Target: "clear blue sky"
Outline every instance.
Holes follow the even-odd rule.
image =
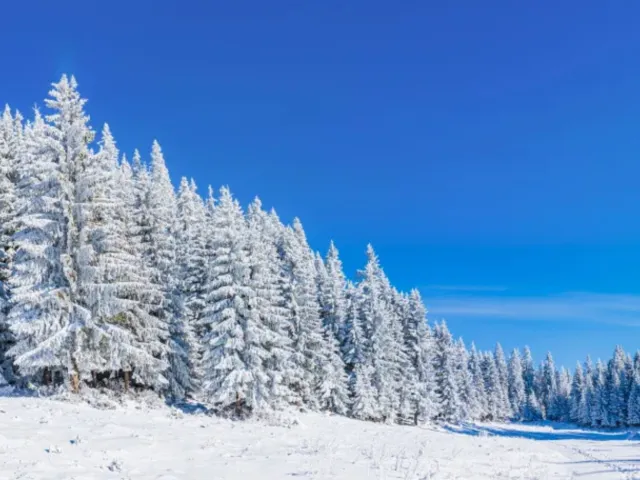
[[[433,319],[447,317],[454,333],[487,349],[498,339],[506,349],[529,343],[537,360],[550,348],[559,362],[571,365],[587,353],[608,357],[618,342],[631,351],[639,347],[640,293],[640,4],[629,2],[490,2],[282,1],[169,1],[53,2],[43,1],[4,2],[0,32],[0,100],[26,111],[45,96],[49,84],[66,71],[77,76],[96,130],[107,120],[123,151],[148,150],[154,137],[162,144],[175,182],[183,175],[194,177],[204,192],[207,184],[228,184],[245,205],[256,193],[287,220],[300,216],[313,246],[324,251],[331,237],[337,242],[350,275],[363,263],[366,243],[373,242],[392,281],[401,288],[420,287]]]

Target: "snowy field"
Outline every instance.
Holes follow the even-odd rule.
[[[269,425],[264,422],[234,422],[199,414],[187,414],[164,407],[148,408],[134,405],[112,409],[97,409],[84,404],[25,397],[0,397],[0,479],[88,479],[236,479],[240,480],[305,479],[393,479],[412,480],[435,479],[640,479],[640,444],[627,432],[594,432],[549,425],[534,426],[485,424],[453,429],[432,429],[379,425],[319,414],[303,414],[298,417],[298,424],[289,427]]]

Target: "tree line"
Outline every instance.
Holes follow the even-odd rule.
[[[7,106],[0,122],[0,383],[69,389],[102,388],[117,392],[149,388],[175,402],[190,399],[206,402],[221,414],[244,416],[293,406],[366,420],[415,424],[432,421],[557,419],[593,426],[640,425],[639,395],[640,355],[633,360],[619,348],[606,367],[601,362],[578,365],[574,374],[555,367],[551,355],[536,369],[529,350],[514,350],[507,361],[499,343],[493,352],[480,352],[453,338],[444,321],[430,327],[419,291],[400,292],[390,283],[372,246],[367,246],[367,263],[353,282],[345,277],[337,248],[331,243],[325,257],[311,250],[299,219],[286,226],[274,210],[266,211],[256,198],[245,211],[226,186],[202,198],[194,181],[183,178],[175,191],[159,143],[153,142],[148,162],[136,150],[130,160],[120,153],[108,125],[104,125],[97,142],[75,79],[64,75],[50,90],[44,116],[37,107],[28,121]]]

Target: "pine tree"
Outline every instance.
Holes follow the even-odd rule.
[[[540,396],[539,400],[547,418],[553,420],[558,418],[558,413],[556,410],[556,396],[558,391],[557,386],[555,365],[551,353],[548,352],[543,365],[541,382],[540,387]]]
[[[351,414],[355,419],[374,421],[380,421],[382,416],[379,410],[378,402],[376,397],[377,391],[373,384],[374,368],[367,359],[356,364],[353,374],[353,398],[351,410]]]
[[[459,391],[459,387],[456,376],[456,354],[453,342],[446,323],[442,322],[435,327],[434,335],[435,339],[434,369],[436,373],[436,392],[439,404],[438,419],[443,421],[456,423],[462,419],[463,411],[462,413]]]
[[[522,362],[523,368],[523,380],[526,394],[530,391],[535,390],[535,369],[531,352],[529,347],[525,345],[523,352],[523,358]]]
[[[471,375],[477,401],[477,409],[471,412],[472,419],[483,420],[488,417],[488,402],[483,370],[481,354],[477,351],[474,343],[472,343],[470,349],[469,360],[468,367]]]
[[[190,397],[197,394],[203,376],[202,367],[203,348],[202,343],[202,328],[203,314],[206,307],[205,298],[205,287],[207,280],[208,253],[206,244],[209,233],[205,207],[201,198],[197,193],[197,188],[194,181],[189,182],[184,176],[181,181],[177,198],[177,220],[175,230],[177,267],[176,271],[177,297],[179,298],[180,320],[174,323],[176,328],[182,328],[175,340],[181,342],[181,348],[187,355],[186,363],[189,369],[189,381],[181,381],[178,385],[185,385],[184,393]]]
[[[481,365],[483,373],[487,404],[486,418],[489,420],[503,420],[502,416],[504,409],[502,402],[500,380],[495,360],[495,356],[490,353],[485,353],[482,357],[482,361]]]
[[[494,356],[498,378],[498,383],[496,389],[498,404],[498,414],[500,418],[505,419],[509,418],[511,415],[508,393],[509,390],[508,385],[508,369],[504,353],[501,345],[497,342],[494,352]]]
[[[597,360],[593,376],[593,390],[591,410],[591,425],[594,427],[598,427],[605,424],[608,405],[608,393],[606,389],[606,375],[604,366],[600,359]]]
[[[293,226],[282,229],[281,249],[283,261],[284,273],[288,285],[283,293],[285,298],[285,306],[289,320],[289,335],[292,342],[293,354],[292,359],[294,366],[291,371],[292,390],[306,406],[312,409],[319,409],[319,395],[321,383],[321,366],[325,355],[323,333],[320,316],[320,308],[317,296],[314,256],[307,242],[303,227],[299,220],[295,218]]]
[[[580,412],[584,405],[583,400],[585,396],[585,385],[583,372],[581,364],[578,362],[573,376],[573,380],[571,388],[569,417],[572,422],[581,423],[583,416]]]
[[[293,363],[291,343],[287,330],[287,313],[283,291],[282,267],[276,247],[276,242],[280,225],[276,215],[269,215],[263,210],[260,200],[256,198],[249,207],[247,216],[249,253],[249,258],[251,267],[250,284],[255,293],[259,308],[260,319],[266,330],[263,340],[263,345],[267,352],[264,364],[269,380],[269,403],[271,408],[281,408],[288,404],[295,403],[295,396],[289,388],[292,383],[291,379],[296,377]]]
[[[18,171],[19,137],[21,130],[17,130],[14,119],[7,104],[0,120],[0,283],[3,287],[0,287],[0,310],[4,310],[9,298],[7,283],[11,266],[12,251],[13,249],[11,239],[13,234],[14,222],[18,207],[16,191],[17,175]]]
[[[523,375],[522,363],[521,362],[520,353],[518,349],[514,349],[511,354],[508,367],[508,376],[509,400],[513,417],[517,420],[523,420],[524,412],[526,402],[525,385]]]
[[[566,368],[562,367],[559,371],[556,372],[557,393],[555,403],[555,407],[557,419],[563,421],[568,421],[570,414],[570,397],[572,380],[570,375]]]
[[[316,281],[318,292],[318,300],[323,331],[323,358],[321,362],[321,374],[317,385],[320,408],[342,414],[346,413],[348,402],[347,379],[344,364],[340,352],[337,333],[339,332],[341,321],[336,319],[336,304],[333,290],[330,284],[329,275],[322,259],[317,253],[315,259]]]
[[[541,407],[534,389],[532,387],[527,393],[526,397],[526,401],[523,416],[524,421],[537,421],[543,419],[543,413]]]
[[[604,425],[610,427],[615,427],[620,425],[627,419],[627,410],[625,398],[626,383],[625,372],[625,361],[626,357],[621,347],[617,346],[612,359],[608,364],[605,386],[608,397],[607,404],[606,416],[604,420]]]
[[[404,325],[405,337],[405,345],[408,359],[415,374],[415,385],[411,385],[411,400],[414,404],[412,410],[414,415],[413,422],[415,424],[428,421],[436,416],[435,380],[433,368],[433,341],[430,330],[427,324],[426,316],[427,312],[418,290],[414,289],[409,295]]]
[[[15,358],[15,363],[24,375],[42,372],[44,383],[49,383],[52,371],[57,370],[76,392],[81,378],[88,378],[94,365],[81,363],[87,353],[87,343],[98,345],[103,335],[83,303],[81,285],[85,267],[85,239],[80,236],[84,224],[81,186],[77,182],[90,157],[89,147],[94,135],[84,111],[85,100],[80,97],[75,79],[63,76],[59,82],[54,84],[46,103],[53,112],[48,118],[50,125],[37,113],[34,122],[28,129],[28,137],[19,175],[20,218],[16,225],[14,267],[15,274],[11,280],[13,299],[8,323],[16,337],[16,343],[8,353]]]
[[[129,208],[131,200],[131,178],[126,161],[120,170],[118,163],[118,151],[109,127],[105,125],[102,132],[99,151],[91,157],[77,179],[77,187],[83,220],[79,232],[80,241],[83,246],[83,267],[78,282],[84,304],[101,333],[99,343],[92,336],[85,340],[84,357],[82,363],[95,383],[96,374],[107,372],[125,372],[125,389],[132,371],[134,382],[145,386],[158,387],[165,383],[161,372],[166,366],[149,352],[148,345],[153,343],[154,322],[147,312],[147,305],[157,299],[147,287],[147,281],[136,250],[129,240]]]
[[[149,223],[148,238],[149,242],[148,259],[154,278],[150,279],[163,293],[163,300],[154,313],[161,328],[161,340],[166,342],[166,350],[161,356],[168,361],[169,368],[166,373],[171,396],[176,399],[181,399],[191,389],[188,345],[189,329],[184,324],[184,319],[180,313],[176,266],[175,223],[177,216],[177,207],[174,189],[170,179],[161,148],[158,142],[154,140],[151,152],[151,167],[147,197],[147,212]]]
[[[365,333],[363,330],[361,314],[362,294],[362,289],[350,282],[347,282],[346,291],[346,309],[345,320],[341,334],[342,341],[341,346],[341,352],[345,365],[346,372],[351,380],[356,364],[363,362],[366,339]]]
[[[330,244],[326,257],[325,262],[327,277],[327,286],[325,292],[323,306],[323,325],[333,333],[339,343],[342,344],[347,305],[346,298],[347,281],[343,270],[342,263],[339,257],[339,253],[332,240]]]
[[[636,370],[633,377],[631,387],[630,393],[627,406],[627,424],[631,426],[636,426],[640,425],[640,373]]]
[[[579,422],[581,425],[590,426],[592,423],[592,409],[594,402],[594,392],[593,383],[594,373],[591,358],[587,356],[584,366],[583,372],[584,384],[584,393],[580,400],[580,413]]]
[[[22,118],[18,112],[14,119],[7,105],[0,119],[0,384],[4,384],[8,380],[14,380],[11,362],[6,354],[13,344],[13,337],[10,331],[7,319],[10,303],[9,277],[12,266],[14,251],[14,243],[12,239],[15,232],[16,222],[16,216],[18,212],[18,199],[16,191],[18,180],[18,160],[21,155],[23,133]]]
[[[468,367],[469,357],[466,347],[462,339],[456,342],[457,358],[457,375],[458,389],[461,406],[461,418],[465,420],[473,418],[474,413],[478,411],[479,407],[472,376]]]
[[[401,350],[402,332],[402,326],[392,307],[392,292],[389,286],[389,282],[371,245],[367,249],[368,262],[365,268],[361,273],[362,299],[361,313],[366,334],[368,339],[367,360],[373,366],[373,383],[376,390],[379,410],[383,420],[388,422],[395,421],[400,407],[400,384],[402,367],[406,365],[406,361]]]
[[[203,322],[207,328],[203,361],[204,375],[202,388],[206,398],[214,404],[220,412],[233,412],[238,416],[266,409],[269,405],[269,379],[263,366],[268,354],[264,345],[264,338],[268,334],[260,318],[260,307],[256,300],[256,295],[250,284],[251,269],[247,239],[247,228],[241,208],[227,188],[221,188],[219,201],[213,213],[212,244],[213,249],[206,288],[206,304]]]

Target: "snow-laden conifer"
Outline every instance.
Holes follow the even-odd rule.
[[[197,394],[202,377],[202,327],[203,313],[206,306],[204,289],[207,281],[207,266],[208,262],[207,239],[210,233],[204,204],[201,197],[197,194],[197,188],[194,181],[189,182],[184,176],[181,181],[177,197],[177,220],[175,224],[176,265],[175,278],[177,291],[176,295],[179,307],[179,320],[174,321],[174,328],[182,329],[180,333],[174,337],[176,342],[180,342],[181,350],[187,354],[186,364],[189,369],[189,379],[178,383],[183,386],[185,395],[193,396]]]
[[[213,213],[212,236],[212,254],[208,270],[208,281],[206,287],[206,305],[203,322],[207,330],[204,338],[203,377],[202,389],[207,399],[215,405],[220,412],[232,411],[237,415],[263,410],[269,407],[269,379],[264,367],[268,354],[264,344],[265,337],[269,334],[260,317],[260,306],[250,282],[252,273],[249,255],[247,226],[240,206],[227,188],[221,188],[219,201]]]
[[[434,359],[434,364],[436,384],[436,392],[438,400],[438,419],[443,421],[456,423],[463,419],[463,413],[460,398],[459,389],[459,385],[457,377],[457,354],[455,346],[450,333],[445,322],[441,322],[435,326],[434,333],[435,346]]]
[[[336,300],[329,275],[324,262],[320,255],[316,254],[315,260],[316,280],[318,291],[318,299],[323,332],[323,357],[320,378],[317,386],[320,409],[328,410],[341,414],[347,413],[348,405],[347,379],[343,360],[340,353],[340,346],[338,342],[340,327],[342,320],[337,320],[336,311]],[[341,312],[340,316],[345,315]]]
[[[585,385],[582,365],[578,362],[574,373],[571,387],[570,400],[569,417],[572,422],[581,423],[582,416],[580,411],[582,406],[583,399],[585,395]]]
[[[508,386],[509,400],[513,417],[517,420],[521,420],[523,418],[526,399],[525,386],[524,382],[522,364],[519,350],[514,348],[509,359],[508,370]]]
[[[468,367],[472,378],[473,386],[475,390],[475,394],[477,407],[475,411],[471,410],[471,416],[473,419],[484,420],[488,415],[488,403],[482,364],[482,359],[481,355],[477,350],[474,343],[472,343],[470,349]]]
[[[498,413],[499,417],[505,419],[511,417],[511,410],[509,401],[508,386],[508,369],[503,349],[499,343],[497,343],[494,352],[495,363],[498,376],[498,383],[496,391],[498,402]]]
[[[14,356],[16,364],[25,374],[43,372],[45,384],[51,379],[51,371],[56,370],[77,392],[81,378],[88,378],[94,365],[82,363],[89,344],[98,345],[103,334],[84,304],[81,285],[86,263],[84,238],[79,233],[85,226],[82,204],[82,185],[76,182],[90,158],[89,146],[94,136],[84,110],[85,100],[80,97],[75,79],[63,76],[59,82],[54,84],[46,104],[53,112],[46,123],[38,113],[29,129],[19,175],[21,179],[18,186],[20,216],[14,237],[16,251],[11,285],[15,285],[9,322],[17,341],[9,353]]]
[[[283,292],[283,283],[281,263],[276,246],[280,224],[276,214],[271,215],[264,211],[260,200],[256,198],[249,207],[247,216],[249,260],[251,270],[250,285],[255,293],[260,320],[265,329],[262,344],[267,353],[263,364],[268,377],[269,399],[269,407],[278,409],[295,402],[295,396],[290,389],[291,379],[296,377],[292,354],[291,341],[288,335],[288,321]]]

